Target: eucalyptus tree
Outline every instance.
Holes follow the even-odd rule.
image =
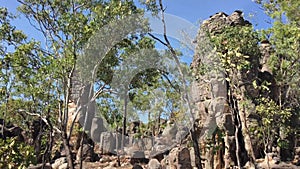
[[[99,29],[113,20],[124,17],[131,14],[141,12],[132,1],[100,1],[96,0],[92,1],[87,0],[65,1],[53,0],[55,1],[17,0],[20,3],[19,10],[28,20],[31,24],[32,28],[37,34],[41,34],[40,42],[34,41],[26,42],[23,40],[26,36],[17,31],[8,32],[9,36],[13,38],[18,42],[24,41],[24,44],[19,45],[13,53],[2,59],[6,61],[10,59],[15,66],[9,71],[14,71],[8,80],[15,80],[12,90],[15,91],[19,99],[28,101],[31,104],[22,111],[35,116],[43,117],[44,121],[51,126],[57,126],[57,131],[61,136],[68,159],[68,164],[70,168],[74,168],[73,160],[71,150],[69,146],[69,138],[67,134],[68,110],[68,104],[71,99],[71,91],[72,85],[71,81],[74,76],[77,58],[82,55],[84,46],[90,37]],[[130,48],[134,43],[138,43],[138,38],[128,36],[128,39],[118,43],[109,52],[105,58],[105,66],[99,67],[97,79],[99,84],[106,86],[111,78],[113,68],[118,64],[120,60],[119,49],[126,47]],[[46,153],[51,155],[51,144]],[[7,42],[11,45],[15,44],[10,38]],[[53,140],[51,132],[48,139]],[[50,144],[54,143],[50,141]]]
[[[17,124],[26,130],[26,133],[29,129],[28,124],[23,122],[24,120],[28,120],[22,112],[31,108],[36,102],[29,100],[21,101],[21,98],[29,98],[38,97],[38,93],[32,85],[25,93],[21,94],[21,91],[28,88],[29,84],[34,85],[37,84],[32,80],[27,78],[27,86],[22,85],[25,81],[24,77],[28,77],[32,74],[39,74],[38,68],[42,65],[36,61],[40,59],[31,54],[38,46],[37,42],[28,39],[24,33],[16,28],[11,22],[16,16],[10,13],[6,8],[0,7],[0,81],[0,100],[1,136],[0,141],[3,148],[0,153],[1,162],[0,165],[1,168],[16,167],[26,167],[31,163],[35,163],[36,161],[33,157],[37,154],[39,154],[39,151],[34,152],[32,145],[25,145],[24,143],[18,142],[16,138],[5,139],[7,136],[7,127],[12,123]],[[30,94],[28,90],[33,90]],[[37,110],[41,110],[38,105]]]
[[[69,145],[70,137],[67,132],[67,124],[69,120],[68,109],[68,104],[70,100],[83,101],[73,96],[74,91],[78,90],[82,93],[86,92],[89,96],[87,102],[81,103],[82,107],[78,106],[79,111],[86,113],[90,110],[83,108],[85,104],[98,99],[99,106],[104,116],[111,119],[119,118],[123,118],[123,132],[126,132],[126,108],[124,114],[120,113],[123,110],[117,110],[112,107],[116,101],[112,99],[111,86],[114,71],[118,70],[118,67],[130,54],[142,49],[150,49],[154,48],[154,42],[149,38],[143,36],[143,29],[147,30],[147,25],[141,29],[132,32],[128,32],[128,36],[118,42],[102,56],[101,63],[94,72],[96,75],[93,82],[81,86],[82,89],[76,89],[72,82],[78,78],[77,66],[83,63],[78,64],[82,58],[89,63],[98,61],[89,58],[84,59],[86,54],[84,50],[87,44],[91,41],[92,37],[97,37],[97,32],[111,23],[117,24],[119,20],[121,20],[131,15],[136,14],[143,15],[142,10],[137,8],[133,1],[127,0],[123,1],[119,0],[106,1],[96,0],[91,1],[87,0],[62,1],[56,0],[50,1],[24,0],[17,0],[20,4],[18,9],[28,20],[37,33],[41,33],[43,41],[38,49],[33,51],[38,56],[43,58],[43,67],[44,72],[40,73],[37,80],[35,75],[29,74],[38,84],[49,85],[46,89],[40,88],[34,85],[37,89],[42,97],[43,92],[47,90],[49,94],[46,101],[36,98],[37,102],[39,102],[42,110],[45,110],[43,106],[51,101],[48,112],[38,114],[51,120],[51,126],[59,126],[57,129],[61,137],[67,154],[69,167],[74,168],[71,150]],[[133,78],[127,86],[128,90],[132,90],[141,86],[146,83],[149,85],[157,83],[157,77],[164,73],[152,69],[148,69],[140,73]],[[58,114],[52,114],[49,112],[58,112]],[[112,28],[106,32],[113,32]],[[84,129],[86,124],[82,124]],[[83,137],[80,141],[83,142]],[[50,147],[49,152],[52,152]],[[113,40],[113,38],[107,41]]]
[[[276,137],[278,146],[281,147],[281,158],[292,157],[293,147],[297,146],[297,140],[299,140],[299,120],[300,116],[299,107],[299,96],[300,62],[300,30],[299,28],[300,22],[299,18],[300,14],[299,10],[300,6],[300,2],[293,0],[282,1],[278,0],[274,1],[263,0],[255,1],[263,6],[266,12],[273,20],[272,27],[262,31],[262,38],[268,40],[271,45],[270,57],[267,63],[275,79],[277,88],[277,99],[275,100],[276,104],[271,109],[277,109],[276,117],[274,121],[280,127],[279,132]],[[280,123],[278,123],[278,116],[281,118]],[[269,108],[265,107],[265,109],[267,113]]]

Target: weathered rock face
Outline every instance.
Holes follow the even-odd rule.
[[[215,34],[222,33],[223,28],[227,26],[234,26],[239,25],[241,26],[250,25],[250,22],[244,19],[241,11],[237,10],[230,15],[225,14],[224,12],[220,12],[213,15],[202,23],[203,26],[206,26],[208,32],[211,33]]]
[[[98,117],[98,113],[96,103],[95,101],[90,102],[94,94],[93,91],[91,94],[90,92],[93,87],[91,84],[85,84],[83,83],[81,78],[80,77],[80,72],[77,71],[79,70],[75,70],[72,77],[71,78],[71,88],[70,99],[71,103],[67,106],[69,106],[68,119],[68,132],[73,120],[77,126],[81,126],[85,125],[85,130],[86,132],[93,141],[99,143],[100,141],[100,134],[103,132],[107,131],[106,127],[105,126],[105,121],[102,117]],[[77,108],[81,107],[79,108],[81,108],[79,112],[78,112]]]
[[[177,131],[177,126],[174,124],[172,124],[168,123],[167,127],[163,130],[162,137],[165,137],[170,139],[174,139],[176,136],[176,134],[178,130]]]
[[[79,150],[76,156],[76,158],[79,162],[79,160],[82,160],[86,162],[94,162],[99,160],[100,159],[98,155],[98,153],[97,155],[94,151],[94,147],[89,144],[83,144],[82,153],[81,155]]]
[[[116,146],[115,138],[111,132],[102,132],[100,138],[100,149],[103,155],[104,154],[111,154],[113,153]]]
[[[261,72],[265,72],[264,71],[271,73],[269,74],[273,74],[273,73],[269,67],[268,64],[267,64],[270,58],[271,53],[273,49],[272,49],[271,45],[268,40],[265,40],[261,42],[260,49],[262,55],[262,59],[260,61],[261,68]]]
[[[243,18],[241,11],[236,11],[229,15],[221,12],[214,15],[202,23],[201,27],[195,42],[197,43],[195,55],[191,67],[195,80],[192,84],[193,92],[192,96],[196,110],[195,115],[199,142],[205,163],[205,168],[226,168],[239,163],[243,166],[248,160],[253,158],[254,155],[248,129],[251,124],[245,122],[258,119],[251,119],[251,113],[256,113],[253,109],[254,105],[250,99],[259,96],[259,91],[253,87],[252,82],[260,78],[258,76],[263,76],[261,72],[269,70],[265,63],[269,60],[270,48],[266,45],[261,47],[263,58],[260,62],[260,56],[252,55],[248,53],[249,57],[247,60],[251,63],[251,69],[247,70],[242,70],[231,76],[231,80],[239,87],[239,91],[235,93],[231,89],[229,94],[229,84],[224,77],[233,72],[225,72],[224,68],[221,68],[219,59],[217,55],[214,51],[214,46],[207,35],[218,36],[227,27],[242,26],[250,26],[251,24]],[[222,147],[214,154],[215,150],[211,148],[206,148],[208,143]],[[247,110],[242,109],[245,101],[249,104]],[[262,71],[258,68],[260,63],[262,64]],[[219,132],[223,133],[224,137],[220,138]],[[240,161],[237,161],[237,155],[240,156]],[[259,50],[257,45],[257,52]],[[239,153],[237,154],[237,148]]]
[[[258,73],[258,83],[259,85],[264,82],[264,81],[269,83],[268,88],[269,86],[270,91],[260,91],[260,94],[265,97],[267,98],[268,97],[275,101],[279,100],[278,99],[278,90],[274,76],[272,70],[269,68],[268,63],[270,56],[273,51],[271,44],[266,40],[265,40],[261,42],[260,49],[262,56],[260,62],[261,67],[259,72]]]
[[[171,150],[169,154],[166,158],[162,160],[162,168],[166,168],[183,169],[190,169],[192,168],[191,164],[190,153],[189,149],[185,147],[181,147],[179,148],[175,148]]]
[[[99,143],[100,141],[100,137],[101,133],[107,131],[103,124],[104,124],[103,119],[98,117],[96,117],[92,119],[91,132],[91,138],[92,138],[94,142]]]
[[[194,91],[192,96],[197,111],[195,115],[197,124],[196,125],[198,130],[197,132],[202,154],[204,154],[203,159],[205,159],[205,168],[213,168],[214,160],[212,150],[208,150],[205,148],[208,143],[206,138],[212,138],[217,128],[218,127],[227,131],[225,138],[227,137],[227,146],[231,146],[233,143],[228,141],[228,137],[234,136],[234,128],[233,119],[231,114],[226,107],[227,93],[228,91],[225,79],[224,73],[217,69],[216,61],[216,55],[213,51],[213,47],[211,44],[210,40],[207,36],[207,33],[214,34],[219,34],[226,25],[230,25],[232,23],[238,23],[243,21],[243,19],[238,19],[237,16],[240,13],[234,13],[231,18],[226,14],[221,12],[211,16],[209,20],[204,21],[198,34],[196,41],[198,45],[195,54],[191,67],[195,80],[192,84],[193,90]],[[227,151],[225,158],[229,158],[233,152]],[[202,69],[204,66],[205,72],[203,73]],[[200,162],[196,160],[196,164]]]

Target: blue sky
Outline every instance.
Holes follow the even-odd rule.
[[[272,26],[267,23],[268,19],[264,12],[259,5],[250,0],[165,0],[166,12],[179,16],[188,20],[193,23],[197,23],[199,21],[207,19],[210,16],[218,12],[224,12],[230,14],[236,10],[243,10],[245,18],[251,21],[255,27],[259,29],[264,28]],[[248,16],[253,15],[252,18]]]
[[[189,41],[191,42],[196,35],[199,24],[210,16],[218,12],[224,12],[230,14],[236,10],[242,10],[244,13],[244,17],[248,20],[253,24],[255,29],[262,29],[266,28],[271,27],[270,20],[268,16],[264,12],[259,5],[255,3],[251,0],[163,0],[164,5],[166,9],[165,12],[171,17],[166,17],[168,32],[167,32],[171,39],[171,42],[175,47],[183,52],[187,62],[191,62],[193,55],[193,51],[186,48],[183,49],[181,43],[182,37],[178,37],[181,35],[177,32],[188,27],[192,25],[194,29],[191,32]],[[11,13],[19,14],[19,18],[13,21],[13,24],[19,29],[23,30],[25,34],[32,38],[43,41],[41,33],[36,31],[22,15],[16,11],[18,4],[17,0],[0,0],[0,5],[8,8]],[[158,34],[161,34],[162,30],[162,26],[160,21],[155,21],[155,26],[160,29]],[[161,45],[157,44],[158,49],[164,47]],[[178,41],[174,40],[174,36],[176,40]]]
[[[266,28],[272,26],[268,22],[270,21],[258,4],[255,3],[250,0],[163,0],[164,4],[166,8],[166,12],[173,15],[183,18],[196,25],[199,25],[199,21],[202,21],[208,18],[212,15],[218,12],[222,11],[229,14],[236,10],[240,10],[244,11],[244,16],[254,25],[256,29]],[[36,37],[37,36],[36,32],[32,31],[32,27],[28,23],[26,19],[22,18],[15,21],[15,25],[20,29],[24,30],[26,34],[27,34],[31,37]],[[9,11],[15,13],[17,8],[18,4],[17,0],[0,0],[1,7],[2,6],[8,7]]]
[[[167,27],[168,31],[167,32],[171,39],[171,43],[178,49],[182,51],[187,58],[186,61],[191,63],[193,52],[193,50],[185,50],[188,48],[183,49],[181,43],[182,37],[178,37],[181,35],[177,32],[188,27],[188,25],[192,25],[194,29],[191,32],[189,41],[193,41],[193,39],[196,35],[199,24],[204,20],[208,18],[212,15],[218,12],[224,12],[230,14],[236,10],[242,10],[244,13],[244,17],[248,20],[253,24],[255,29],[262,29],[266,28],[271,27],[270,20],[268,16],[264,12],[262,8],[251,0],[163,0],[164,5],[166,9],[165,12],[170,15],[170,20],[166,16]],[[22,15],[16,11],[18,4],[17,0],[0,0],[0,5],[8,8],[11,13],[19,14],[19,18],[13,21],[13,24],[19,29],[23,30],[25,34],[32,38],[43,41],[41,33],[36,31]],[[155,26],[160,29],[158,34],[161,34],[162,30],[162,26],[160,21],[155,21]],[[157,44],[158,49],[164,47],[161,45]],[[140,0],[133,0],[137,2]],[[174,36],[176,40],[178,41],[174,40]]]

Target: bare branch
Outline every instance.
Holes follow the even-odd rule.
[[[167,43],[163,42],[162,40],[150,33],[149,34],[148,32],[149,36],[158,41],[162,44],[166,46],[168,46]]]
[[[34,116],[38,117],[44,121],[42,122],[46,122],[44,123],[49,126],[48,120],[40,115],[40,114],[35,113],[31,113],[23,109],[19,109],[18,112],[20,113],[24,113],[31,116]],[[55,126],[52,127],[59,133],[61,133],[61,130],[60,130]]]

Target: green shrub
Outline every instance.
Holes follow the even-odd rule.
[[[0,153],[0,168],[10,168],[8,169],[16,168],[21,169],[26,168],[31,164],[35,164],[36,162],[35,156],[34,153],[34,149],[33,147],[17,141],[16,138],[9,138],[5,140],[4,139],[0,139],[0,148],[1,146]]]

